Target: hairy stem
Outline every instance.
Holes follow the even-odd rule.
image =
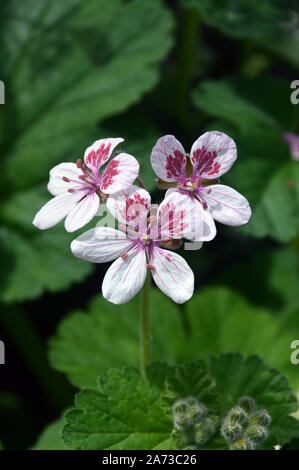
[[[141,306],[140,329],[141,351],[141,371],[144,377],[146,376],[146,368],[150,361],[150,321],[149,317],[150,305],[150,282],[151,278],[150,273],[148,270],[144,285],[141,292]]]

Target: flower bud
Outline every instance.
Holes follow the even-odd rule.
[[[250,441],[255,446],[261,443],[266,439],[268,435],[268,431],[267,430],[264,426],[256,425],[252,425],[250,426],[249,426],[246,432],[246,440]]]
[[[246,396],[239,398],[238,403],[239,407],[241,407],[247,414],[251,414],[254,411],[255,407],[255,401],[250,397]]]
[[[225,440],[226,440],[230,443],[235,441],[242,437],[243,433],[243,429],[241,425],[237,423],[236,422],[233,426],[230,421],[226,419],[223,423],[221,427],[221,432]]]
[[[247,427],[249,423],[249,418],[246,412],[239,406],[235,406],[235,407],[230,410],[232,411],[230,411],[227,419],[229,420],[232,426],[237,425],[241,426],[243,428]]]
[[[237,440],[230,445],[230,448],[233,450],[245,450],[247,449],[245,440],[241,438]]]
[[[200,421],[195,424],[194,429],[195,437],[195,441],[198,446],[200,446],[206,443],[213,434],[215,433],[218,420],[218,417],[214,415],[211,415],[204,418]]]
[[[185,399],[180,399],[175,402],[172,407],[173,413],[173,417],[174,429],[172,433],[172,437],[175,441],[179,448],[183,448],[195,446],[197,448],[202,445],[215,433],[218,421],[218,417],[213,415],[209,415],[209,412],[206,406],[200,403],[193,397],[189,397]]]
[[[267,427],[269,426],[271,421],[271,417],[267,411],[268,410],[259,410],[252,414],[250,421],[253,425],[257,424],[262,426]]]
[[[186,399],[181,399],[175,402],[173,406],[174,424],[175,427],[182,429],[182,428],[193,427],[195,422],[199,421],[204,416],[208,414],[208,410],[203,404],[199,404],[197,400],[191,396]]]

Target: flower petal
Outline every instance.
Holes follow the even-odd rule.
[[[145,190],[134,185],[133,185],[123,191],[121,191],[114,195],[108,196],[107,205],[108,209],[114,217],[121,223],[135,226],[145,219],[150,209],[151,201],[150,194]]]
[[[172,135],[166,135],[158,140],[152,151],[151,158],[151,164],[157,176],[164,181],[173,182],[177,180],[185,175],[186,158],[186,154],[184,149],[180,142]]]
[[[207,132],[198,138],[194,143],[192,147],[190,156],[194,171],[194,175],[209,179],[214,179],[219,177],[225,173],[230,169],[237,157],[237,151],[235,142],[227,135],[221,132],[215,131]]]
[[[139,164],[136,159],[132,156],[126,153],[122,153],[113,158],[106,168],[101,178],[100,188],[104,193],[109,194],[113,194],[117,192],[121,191],[131,186],[137,177],[139,172]]]
[[[132,246],[132,240],[127,239],[125,234],[122,232],[110,227],[97,227],[87,231],[72,241],[71,246],[72,253],[77,257],[94,263],[99,263],[112,261],[128,251]]]
[[[152,250],[150,262],[155,268],[152,272],[153,277],[156,284],[161,290],[165,294],[171,298],[175,302],[180,304],[185,302],[192,297],[194,289],[194,275],[191,269],[185,260],[181,256],[176,253],[156,247]]]
[[[78,201],[83,196],[82,192],[77,192],[71,193],[67,192],[53,198],[43,206],[40,210],[36,215],[33,221],[33,225],[42,230],[47,229],[55,225],[61,221],[71,210]]]
[[[73,208],[69,213],[65,221],[65,228],[68,232],[72,232],[82,227],[91,221],[96,214],[99,208],[100,202],[98,195],[95,193],[89,193],[77,204]]]
[[[157,238],[166,239],[178,239],[185,238],[194,241],[201,241],[203,236],[203,221],[200,210],[195,210],[197,207],[196,202],[191,194],[182,193],[181,191],[173,189],[168,191],[167,192],[165,198],[159,206],[157,217],[158,222],[157,225]]]
[[[82,174],[82,170],[78,168],[75,163],[64,162],[52,168],[50,172],[50,179],[48,185],[48,191],[55,196],[61,194],[69,189],[76,189],[81,187],[83,183],[78,180],[78,175]],[[65,181],[63,178],[70,180],[69,182]]]
[[[227,186],[218,184],[207,187],[201,191],[201,194],[208,206],[208,210],[212,214],[213,218],[219,222],[232,226],[239,226],[247,223],[251,216],[251,208],[246,198],[233,189]]]
[[[178,190],[173,189],[169,189],[166,193],[167,199],[171,194],[174,198],[174,194],[177,199],[179,206],[184,206],[184,203],[187,210],[187,222],[189,225],[184,232],[184,238],[194,241],[210,241],[215,237],[216,233],[216,228],[215,223],[212,216],[209,211],[204,209],[202,203],[200,202],[190,193],[190,195],[182,193]]]
[[[200,224],[199,233],[201,232],[202,234],[201,238],[197,237],[195,241],[211,241],[216,235],[216,228],[214,220],[211,213],[206,209],[204,209],[202,204],[194,199],[194,211],[198,211],[200,215],[201,220]]]
[[[120,143],[125,140],[122,138],[108,138],[102,139],[96,141],[90,146],[86,150],[84,156],[84,160],[87,166],[94,171],[98,171],[101,166],[109,159],[115,147]]]
[[[145,250],[138,247],[131,250],[125,259],[119,258],[110,266],[103,280],[102,289],[103,296],[109,301],[115,304],[122,304],[127,302],[133,298],[140,290],[145,282],[147,272],[146,263],[146,257]]]

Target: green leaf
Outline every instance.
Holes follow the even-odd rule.
[[[63,437],[67,445],[73,448],[88,450],[110,449],[114,450],[129,449],[175,449],[174,443],[171,438],[171,434],[173,426],[171,408],[167,410],[161,407],[161,393],[165,392],[165,380],[180,397],[193,394],[207,406],[211,405],[215,407],[216,394],[212,392],[215,387],[207,375],[207,369],[202,360],[186,366],[186,374],[183,367],[169,367],[165,364],[152,364],[147,371],[149,380],[145,380],[136,369],[127,367],[121,370],[113,369],[102,375],[99,380],[98,390],[85,390],[78,394],[75,401],[76,407],[67,413],[66,418],[67,423],[63,431]]]
[[[193,97],[195,105],[207,113],[221,119],[226,120],[237,127],[244,133],[262,129],[266,129],[269,127],[278,127],[279,125],[271,115],[252,102],[246,97],[240,96],[234,88],[232,82],[216,81],[204,81],[194,92]],[[288,91],[289,94],[289,86]]]
[[[204,362],[200,361],[169,367],[165,364],[154,363],[147,369],[147,380],[144,379],[136,369],[127,367],[121,370],[111,369],[100,377],[97,389],[84,390],[76,396],[75,407],[65,415],[66,424],[63,430],[63,438],[67,446],[77,449],[90,450],[175,449],[176,445],[171,438],[173,427],[173,404],[177,399],[192,397],[207,408],[209,413],[216,413],[219,423],[242,396],[250,396],[256,401],[257,409],[266,409],[272,418],[269,437],[263,445],[264,449],[273,449],[274,444],[283,444],[299,436],[299,422],[288,415],[297,409],[298,404],[285,379],[280,373],[269,367],[257,356],[252,356],[245,360],[238,354],[230,354],[207,358],[208,370]],[[227,448],[218,428],[217,435],[210,440],[204,448]]]
[[[63,441],[61,436],[61,432],[65,422],[64,418],[62,418],[50,424],[43,430],[34,446],[33,446],[32,450],[68,450]]]
[[[298,45],[298,40],[296,34],[296,23],[294,24],[297,14],[293,0],[277,0],[274,2],[270,0],[200,0],[181,0],[182,6],[186,8],[193,8],[197,10],[207,24],[218,29],[227,36],[239,39],[247,39],[253,41],[263,48],[272,52],[280,56],[294,65],[299,66],[298,56],[295,52]]]
[[[87,387],[95,387],[97,377],[104,371],[112,367],[117,367],[125,365],[138,365],[139,361],[139,297],[135,297],[130,303],[117,307],[103,299],[100,294],[90,303],[88,316],[85,312],[75,312],[64,319],[59,328],[58,335],[50,340],[50,359],[53,366],[62,372],[67,373],[72,383],[82,388]],[[153,336],[152,347],[154,360],[173,358],[173,350],[177,348],[176,344],[178,340],[184,345],[185,338],[179,323],[177,307],[159,292],[154,291],[151,301],[152,321],[152,332]],[[167,328],[176,333],[173,335],[167,335]],[[157,313],[166,310],[168,316]],[[167,345],[164,339],[168,336]]]
[[[76,261],[70,251],[70,244],[73,236],[58,229],[53,229],[48,232],[39,232],[35,234],[23,236],[16,231],[2,227],[0,229],[1,251],[1,256],[7,267],[6,271],[2,271],[0,279],[1,291],[0,297],[2,301],[9,303],[36,298],[45,290],[55,292],[69,287],[71,283],[81,281],[84,277],[90,273],[93,267],[86,263]]]
[[[283,318],[273,316],[271,311],[252,306],[238,294],[226,288],[204,289],[190,300],[183,311],[157,290],[152,290],[151,311],[152,359],[160,361],[166,360],[172,363],[188,361],[210,354],[233,351],[240,352],[245,355],[257,354],[284,373],[295,386],[299,386],[299,381],[296,367],[290,363],[290,344],[295,336],[293,320],[282,325]],[[67,375],[73,384],[81,388],[88,387],[95,387],[97,376],[107,369],[128,364],[139,365],[139,298],[135,298],[128,304],[116,307],[105,301],[100,295],[91,302],[88,315],[84,312],[73,312],[60,323],[57,335],[51,339],[49,355],[52,366]],[[186,334],[182,327],[182,314],[185,322],[189,325],[190,334]]]
[[[208,362],[209,371],[216,383],[216,388],[221,398],[221,409],[223,416],[235,405],[240,397],[245,396],[249,396],[255,400],[257,405],[257,409],[266,409],[272,418],[269,431],[270,431],[269,437],[262,447],[268,449],[277,444],[284,444],[292,439],[292,437],[299,437],[299,422],[288,415],[298,409],[298,403],[295,396],[291,390],[285,377],[275,370],[270,368],[257,356],[251,356],[244,360],[240,354],[228,354],[222,354],[217,357],[209,357]]]
[[[13,1],[1,7],[5,18],[2,32],[5,43],[13,42],[13,47],[7,46],[2,50],[5,72],[2,78],[7,85],[8,98],[5,112],[6,126],[15,125],[6,135],[6,140],[3,144],[3,153],[6,158],[2,168],[1,176],[11,188],[20,188],[44,178],[50,167],[61,161],[77,158],[90,143],[89,135],[94,133],[95,124],[110,116],[120,113],[136,102],[157,83],[158,77],[157,63],[166,56],[172,43],[170,32],[172,25],[172,18],[159,0],[155,0],[149,4],[140,0],[125,1],[121,0],[92,0],[88,2],[71,0],[58,5],[48,0],[41,0],[37,9],[32,0],[24,0],[23,2]]]
[[[126,152],[136,157],[140,165],[140,171],[139,175],[148,191],[151,191],[156,189],[155,173],[154,173],[150,163],[150,157],[152,149],[160,136],[157,128],[151,120],[144,116],[143,107],[133,107],[130,111],[103,124],[100,130],[102,136],[106,135],[118,137],[120,128],[122,131],[122,136],[125,140],[124,145]]]
[[[121,370],[111,370],[102,376],[99,383],[99,390],[85,390],[76,396],[76,408],[67,413],[66,418],[67,424],[63,431],[63,437],[67,445],[73,448],[86,450],[101,449],[117,450],[122,449],[142,449],[171,448],[170,433],[172,426],[171,420],[162,412],[160,404],[160,392],[158,388],[152,387],[142,378],[137,370],[129,368]]]
[[[248,224],[240,229],[243,233],[248,233],[260,238],[270,236],[281,242],[288,242],[297,236],[299,232],[299,168],[289,155],[289,150],[283,139],[283,131],[291,128],[291,118],[295,112],[289,100],[289,84],[264,77],[258,80],[246,81],[239,80],[239,84],[234,80],[223,82],[207,82],[201,85],[194,93],[194,103],[201,109],[217,118],[224,120],[224,128],[228,126],[228,133],[235,139],[238,148],[239,158],[229,173],[223,177],[223,181],[238,190],[247,197],[253,210],[253,214]],[[266,91],[266,87],[271,88],[276,95],[275,110],[273,103],[269,102],[269,95]]]
[[[116,128],[101,128],[96,131],[96,126],[104,120],[124,112],[155,86],[159,77],[158,64],[166,55],[172,44],[171,32],[173,21],[170,13],[159,0],[155,0],[149,4],[140,0],[112,0],[108,3],[104,0],[68,0],[59,3],[48,0],[40,0],[38,6],[31,0],[17,1],[2,2],[0,7],[1,37],[0,57],[3,64],[1,79],[5,82],[6,104],[0,107],[1,140],[0,151],[2,162],[0,181],[1,204],[0,233],[2,242],[1,253],[6,266],[0,280],[1,290],[0,299],[5,302],[19,301],[36,298],[46,290],[53,292],[67,288],[74,282],[81,281],[92,270],[92,266],[73,258],[68,245],[75,235],[66,234],[62,225],[44,233],[31,226],[34,215],[50,197],[46,192],[46,179],[52,166],[63,161],[75,161],[94,140],[110,136],[105,133],[110,131],[118,137],[123,134],[132,135],[124,121]],[[140,154],[146,163],[156,131],[145,122],[147,131],[143,140],[138,136],[128,150],[124,142],[122,149]],[[153,185],[153,174],[147,171],[143,173],[146,181]],[[42,181],[44,185],[43,191],[38,186]]]
[[[260,238],[267,236],[271,236],[282,242],[288,242],[295,238],[299,232],[299,167],[297,163],[290,161],[272,175],[269,175],[268,180],[258,204],[256,204],[253,216],[248,225],[244,228],[244,232],[248,233]]]
[[[298,249],[295,247],[272,248],[263,246],[255,246],[244,254],[242,262],[234,262],[220,269],[214,280],[217,284],[229,286],[248,298],[253,303],[269,308],[278,313],[292,305],[298,299],[298,288],[299,268]],[[241,255],[237,251],[235,254],[236,258]],[[246,265],[246,273],[244,273],[244,262]]]

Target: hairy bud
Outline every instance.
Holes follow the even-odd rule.
[[[195,437],[195,441],[198,446],[200,446],[206,443],[214,433],[215,433],[218,421],[218,417],[214,415],[209,415],[204,418],[200,421],[195,424],[194,429]]]
[[[265,410],[259,410],[252,414],[250,421],[253,424],[257,424],[262,426],[267,427],[269,426],[271,421],[271,417],[267,411]]]
[[[223,422],[221,428],[221,432],[224,438],[227,442],[232,450],[252,450],[266,439],[268,435],[268,427],[271,421],[271,418],[267,410],[255,410],[256,405],[254,400],[250,397],[242,397],[238,400],[238,404],[230,410]]]
[[[203,404],[199,404],[197,400],[191,396],[186,399],[181,399],[174,403],[173,408],[174,424],[175,428],[181,429],[191,427],[193,427],[195,422],[199,421],[204,416],[208,414],[208,410]]]
[[[235,442],[231,443],[231,446],[230,446],[232,450],[246,450],[247,448],[247,446],[245,440],[241,438],[241,439],[236,440]]]
[[[172,438],[178,443],[179,447],[190,448],[197,448],[207,442],[210,437],[215,433],[218,420],[217,416],[210,415],[206,406],[199,402],[193,397],[189,397],[185,399],[180,399],[175,402],[172,408],[173,412],[173,418],[174,428],[172,434]]]
[[[239,407],[241,407],[247,414],[251,414],[254,411],[255,407],[255,401],[250,397],[246,396],[239,398],[238,403]]]
[[[264,426],[258,425],[250,425],[247,430],[245,435],[246,439],[246,440],[250,441],[255,446],[261,443],[266,439],[268,435],[268,431],[267,430]]]
[[[225,440],[231,443],[239,439],[243,434],[243,429],[241,425],[237,424],[232,425],[230,421],[229,420],[225,420],[222,425],[221,428],[221,432]]]

